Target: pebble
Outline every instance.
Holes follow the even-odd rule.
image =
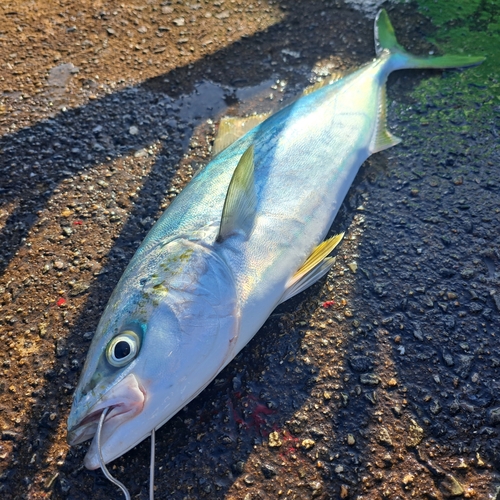
[[[378,439],[379,443],[391,446],[393,445],[393,443],[388,430],[384,427],[382,427],[379,432]]]
[[[177,26],[184,26],[185,24],[185,19],[181,17],[173,20],[173,23]]]
[[[69,293],[70,296],[77,296],[87,291],[90,286],[91,285],[87,282],[81,281],[77,282],[71,284],[70,282],[71,290]]]
[[[379,384],[380,382],[380,378],[376,375],[372,373],[367,373],[365,374],[361,374],[360,377],[360,383],[366,385],[374,386]]]
[[[496,425],[500,423],[500,407],[496,407],[491,410],[489,415],[490,425]]]
[[[315,441],[311,439],[304,439],[301,444],[301,445],[304,449],[308,449],[312,448],[315,444]]]
[[[415,420],[411,419],[411,422],[408,430],[408,434],[406,440],[406,447],[410,448],[415,447],[422,441],[424,435],[424,431],[418,424]]]
[[[353,446],[356,442],[354,437],[352,433],[351,435],[350,432],[347,437],[347,441],[348,445]]]
[[[137,126],[134,126],[134,125],[129,128],[129,134],[132,135],[137,135],[139,131]]]
[[[411,473],[407,473],[403,478],[402,482],[406,485],[413,483],[414,479],[414,475]]]
[[[359,356],[351,356],[348,361],[350,366],[352,370],[357,372],[362,373],[366,372],[372,369],[372,360],[367,356],[357,355]]]
[[[18,433],[14,431],[8,430],[3,430],[1,434],[1,440],[6,441],[13,441],[17,440],[18,436]]]
[[[440,488],[445,498],[451,498],[460,496],[464,494],[464,489],[460,482],[451,474],[446,474],[445,479],[441,483]]]
[[[271,432],[269,435],[268,443],[269,447],[280,447],[282,444],[282,442],[279,436],[278,432],[274,431],[275,432]]]
[[[245,476],[244,480],[245,484],[250,486],[251,485],[255,483],[255,478],[250,474],[249,474]]]
[[[343,483],[340,488],[340,498],[343,499],[347,499],[349,495],[349,488],[347,485],[343,485]]]
[[[275,468],[268,464],[262,464],[261,466],[261,470],[263,474],[266,479],[270,479],[276,475],[277,473],[275,469]]]
[[[64,262],[58,260],[54,262],[54,268],[58,270],[62,270],[66,267],[65,266]]]

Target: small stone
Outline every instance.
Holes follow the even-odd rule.
[[[262,464],[261,466],[261,470],[263,474],[266,479],[270,479],[276,475],[277,474],[275,468],[268,464]]]
[[[482,459],[478,452],[476,452],[476,462],[478,467],[485,467],[486,464],[485,463]]]
[[[356,262],[352,262],[347,264],[350,270],[355,274],[357,270],[358,267]]]
[[[73,231],[70,227],[64,226],[62,229],[64,236],[68,237],[72,235]]]
[[[347,437],[347,441],[348,445],[353,446],[355,443],[356,442],[354,437],[352,433],[351,435],[350,432]]]
[[[349,495],[349,490],[348,486],[342,484],[340,488],[340,498],[343,499],[347,499]]]
[[[403,484],[407,485],[413,483],[414,479],[414,475],[410,473],[407,473],[403,478]]]
[[[279,436],[278,432],[274,431],[269,434],[269,438],[268,443],[269,447],[280,447],[282,444],[282,442]]]
[[[87,291],[90,286],[90,284],[86,282],[81,281],[70,284],[71,288],[71,290],[69,293],[70,296],[77,296]]]
[[[434,399],[429,408],[432,414],[436,415],[441,412],[442,408],[441,405],[437,399]]]
[[[390,378],[387,383],[390,387],[394,387],[397,386],[397,380],[394,378]]]
[[[447,366],[452,366],[455,364],[452,355],[448,352],[443,352],[443,358]]]
[[[375,386],[373,385],[378,385],[380,381],[380,378],[376,375],[372,373],[366,373],[360,375],[360,383],[366,385]]]
[[[144,34],[148,31],[146,26],[142,26],[137,29],[138,33],[143,34]]]
[[[357,372],[362,373],[366,372],[372,369],[372,360],[368,356],[356,355],[350,357],[348,361],[350,366],[352,370]]]
[[[225,19],[230,17],[230,12],[227,10],[217,14],[216,13],[214,17],[218,19]]]
[[[500,407],[496,407],[491,410],[489,415],[490,425],[496,425],[500,423]]]
[[[461,484],[454,476],[450,474],[446,474],[445,478],[441,483],[440,488],[445,498],[449,498],[456,497],[463,495],[465,491]]]
[[[40,337],[44,337],[46,335],[47,331],[48,324],[43,322],[41,324],[40,322],[38,326],[39,332]]]
[[[65,267],[65,263],[59,260],[54,262],[54,268],[59,270],[63,270]]]
[[[182,17],[181,17],[173,20],[173,23],[177,26],[184,26],[185,24],[185,19]]]
[[[134,125],[129,128],[129,134],[132,135],[137,135],[139,131],[137,126],[134,126]]]
[[[232,469],[235,473],[240,474],[244,472],[245,464],[245,462],[241,460],[232,465]]]
[[[411,422],[408,431],[406,442],[406,447],[411,448],[416,447],[422,440],[424,435],[424,431],[418,424],[415,420],[411,419]]]
[[[379,443],[386,445],[392,446],[393,444],[392,440],[388,431],[385,427],[382,427],[379,432],[378,439]]]
[[[245,476],[244,480],[245,484],[250,485],[254,484],[255,480],[253,476],[250,474],[249,474]]]
[[[335,472],[338,474],[343,472],[344,471],[344,467],[341,465],[337,465],[335,468]]]
[[[14,441],[20,436],[14,431],[8,430],[4,430],[1,434],[1,440],[6,441]]]
[[[301,444],[301,445],[304,449],[308,449],[312,448],[315,444],[315,441],[311,439],[304,439]]]
[[[164,14],[168,14],[173,13],[174,10],[173,7],[169,6],[163,6],[161,9],[162,13]]]

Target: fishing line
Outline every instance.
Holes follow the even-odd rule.
[[[155,469],[154,471],[155,463],[155,429],[153,428],[151,432],[151,450],[150,473],[150,477],[149,494],[150,500],[154,500],[154,475]]]
[[[105,408],[100,417],[96,433],[97,437],[97,444],[99,463],[102,470],[107,479],[113,483],[121,489],[124,494],[126,500],[131,500],[131,497],[126,487],[119,481],[112,476],[106,467],[103,458],[101,448],[101,443],[100,441],[103,424],[107,413],[109,411],[109,407]]]

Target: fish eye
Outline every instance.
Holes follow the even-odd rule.
[[[124,330],[110,341],[106,350],[107,361],[114,367],[123,367],[133,360],[136,356],[140,347],[140,338],[133,330]]]

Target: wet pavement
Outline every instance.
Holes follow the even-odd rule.
[[[500,484],[500,327],[500,236],[499,111],[491,102],[490,82],[482,82],[474,102],[470,100],[471,85],[458,83],[454,73],[405,71],[390,77],[390,128],[404,143],[372,158],[362,168],[331,231],[347,231],[333,269],[327,277],[277,310],[254,339],[200,396],[157,432],[156,499],[300,499],[497,498]],[[354,67],[373,58],[373,21],[344,2],[294,1],[145,2],[67,1],[48,6],[43,2],[4,2],[1,6],[0,51],[3,70],[0,79],[0,243],[0,338],[5,346],[0,357],[0,492],[3,499],[121,498],[100,472],[82,468],[86,444],[69,449],[64,438],[72,395],[95,327],[116,282],[151,225],[199,168],[207,162],[218,119],[225,114],[236,115],[275,110],[320,76]],[[433,48],[425,39],[434,29],[413,5],[394,5],[388,9],[402,46],[424,54]],[[110,465],[113,473],[130,489],[133,498],[148,498],[149,442],[145,442]],[[439,83],[420,100],[417,85],[430,79]]]

